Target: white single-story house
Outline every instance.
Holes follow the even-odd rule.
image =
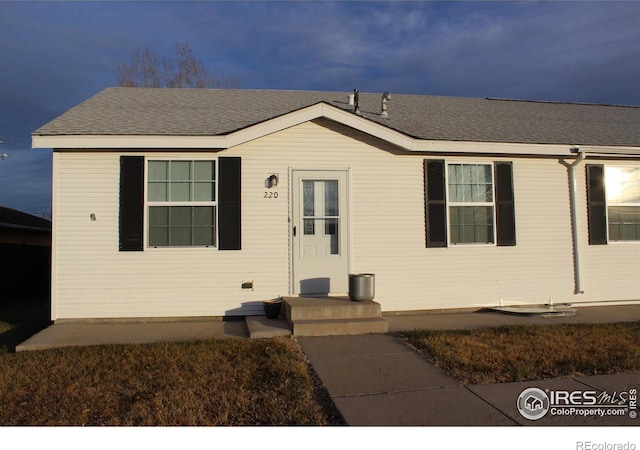
[[[640,108],[625,106],[366,93],[249,90],[108,88],[33,132],[33,148],[53,148],[52,320],[261,315],[263,300],[287,296],[347,293],[349,274],[375,273],[375,299],[386,312],[459,309],[504,305],[585,304],[640,302]]]

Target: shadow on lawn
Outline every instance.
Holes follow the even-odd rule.
[[[0,354],[11,352],[15,352],[16,346],[51,324],[50,315],[50,304],[48,298],[39,298],[37,299],[18,299],[14,300],[4,299],[0,300]]]

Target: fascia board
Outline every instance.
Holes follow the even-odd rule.
[[[576,146],[570,145],[546,144],[514,143],[484,142],[464,141],[446,141],[424,140],[415,140],[411,150],[416,152],[460,154],[494,154],[517,155],[551,156],[569,157],[576,154],[572,150]]]
[[[160,136],[118,135],[67,135],[45,136],[32,135],[32,148],[82,149],[120,149],[124,148],[135,149],[151,148],[160,149],[186,149],[225,148],[225,136]]]

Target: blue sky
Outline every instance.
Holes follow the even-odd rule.
[[[264,2],[180,1],[141,2],[91,1],[61,2],[0,1],[0,138],[0,152],[9,156],[0,162],[0,205],[39,215],[51,209],[51,150],[30,149],[30,132],[107,86],[116,86],[115,66],[129,60],[134,51],[147,49],[161,56],[172,56],[176,42],[188,43],[209,70],[236,78],[242,88],[323,90],[402,93],[475,97],[490,97],[640,105],[640,2],[542,2],[412,1],[408,2],[366,1],[319,2],[309,1]]]

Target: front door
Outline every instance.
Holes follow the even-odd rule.
[[[348,238],[347,171],[293,171],[292,200],[292,253],[293,293],[311,295],[315,294],[344,293],[348,292]]]

